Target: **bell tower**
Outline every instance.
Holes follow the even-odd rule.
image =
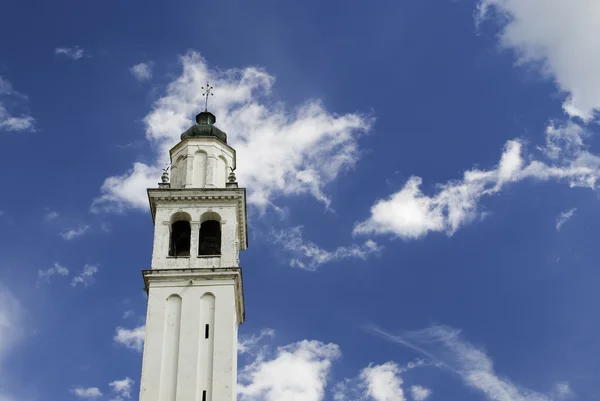
[[[246,193],[244,188],[239,188],[235,179],[236,151],[227,144],[227,135],[215,126],[216,116],[206,110],[196,115],[196,123],[181,135],[181,141],[170,150],[171,168],[171,183],[166,169],[158,188],[148,189],[151,212],[155,228],[151,269],[142,272],[148,297],[148,304],[139,401],[235,401],[237,380],[237,341],[238,325],[244,321],[244,302],[241,270],[239,266],[239,252],[247,247]]]

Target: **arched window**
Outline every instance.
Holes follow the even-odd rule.
[[[190,257],[191,227],[190,223],[191,217],[186,213],[176,213],[171,219],[171,230],[169,252],[169,256],[178,257]]]
[[[198,254],[202,256],[219,255],[221,254],[221,218],[217,213],[211,212],[207,212],[201,216],[201,221],[199,237],[199,241]]]
[[[175,161],[172,166],[171,171],[171,188],[183,188],[185,183],[185,177],[184,177],[186,166],[185,160],[184,156],[179,156]]]
[[[228,173],[228,168],[226,159],[222,156],[219,156],[217,160],[217,167],[218,165],[217,174],[217,178],[216,187],[217,187],[221,188],[226,186],[227,179]]]

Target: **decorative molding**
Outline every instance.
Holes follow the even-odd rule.
[[[238,323],[240,324],[245,321],[245,313],[242,271],[240,267],[229,267],[225,268],[203,268],[181,269],[151,269],[142,271],[146,292],[148,293],[151,285],[156,285],[160,286],[169,285],[181,286],[183,281],[192,286],[212,285],[229,285],[233,284],[235,286]]]

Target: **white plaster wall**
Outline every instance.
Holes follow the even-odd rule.
[[[141,383],[139,401],[202,401],[202,391],[208,381],[199,369],[208,364],[201,364],[202,347],[205,343],[201,301],[204,295],[209,293],[214,295],[214,323],[211,329],[212,349],[205,349],[212,360],[212,378],[208,401],[236,401],[237,343],[237,323],[235,299],[235,286],[233,280],[221,279],[208,281],[178,281],[154,283],[150,285]],[[181,299],[181,312],[179,338],[163,335],[170,330],[164,324],[170,324],[170,320],[165,318],[167,307],[167,299],[177,294]],[[164,359],[177,360],[176,378],[162,377],[161,373],[164,369],[166,374],[173,372],[160,367],[166,363]],[[176,392],[173,399],[162,387],[176,379]],[[177,359],[166,351],[175,349],[175,341],[179,342]]]
[[[171,150],[171,162],[173,167],[171,171],[171,188],[225,188],[227,179],[229,172],[229,167],[235,166],[235,154],[231,148],[215,138],[209,137],[191,137],[185,139]]]
[[[238,238],[239,228],[237,218],[238,209],[235,201],[216,201],[204,201],[199,205],[197,201],[193,204],[169,203],[160,203],[156,205],[155,228],[152,262],[152,269],[231,267],[237,267],[239,263],[239,242]],[[198,256],[199,233],[201,216],[207,212],[215,212],[221,217],[221,255],[217,257]],[[176,213],[184,211],[191,216],[191,240],[190,257],[168,257],[169,247],[171,216]]]

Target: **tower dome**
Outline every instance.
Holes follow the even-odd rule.
[[[180,139],[182,140],[189,137],[215,137],[227,145],[227,137],[226,133],[221,130],[213,125],[216,121],[216,117],[212,113],[207,111],[203,111],[196,116],[196,124],[191,127],[183,133],[181,135]]]

